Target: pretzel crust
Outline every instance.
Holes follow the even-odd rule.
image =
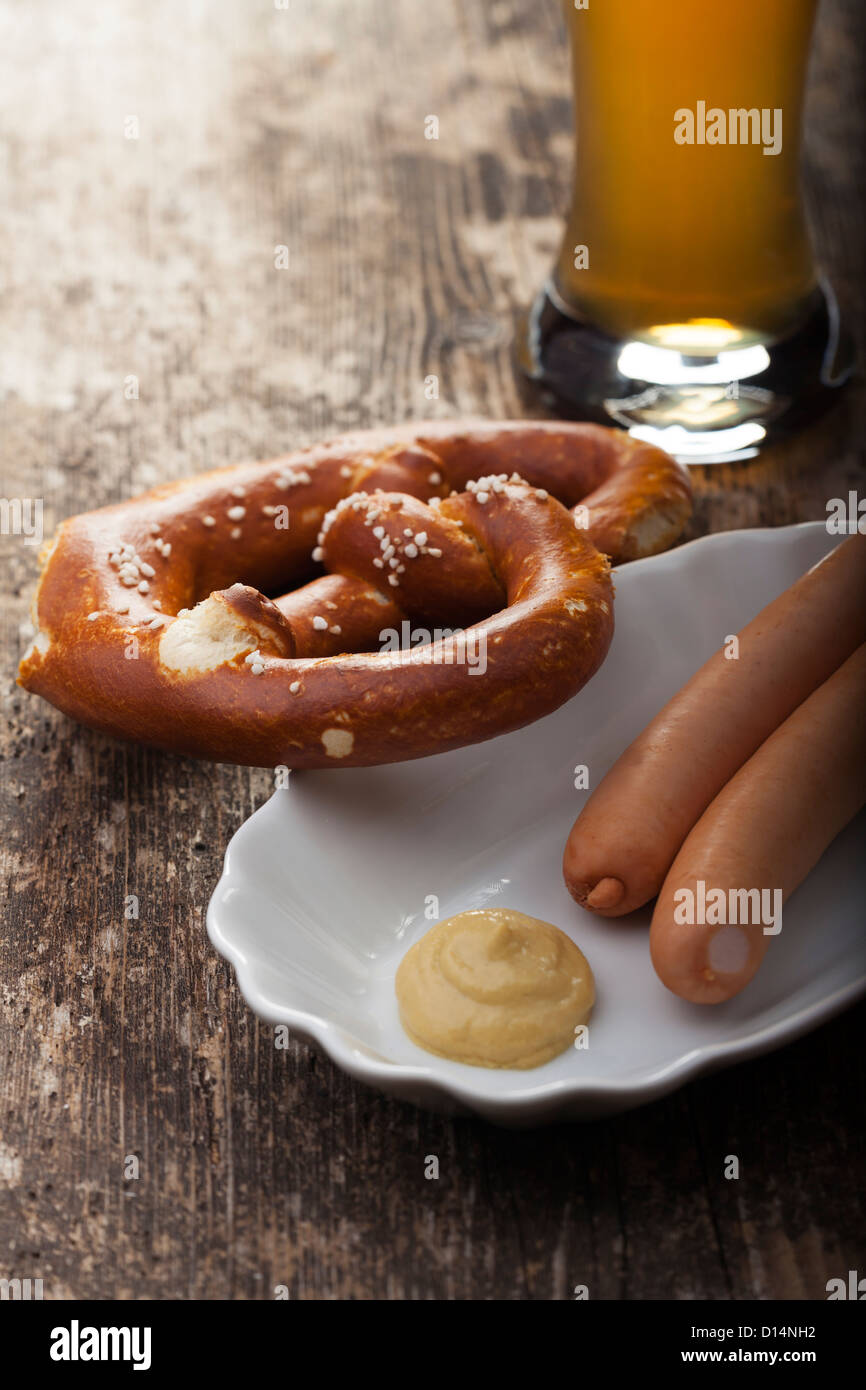
[[[692,508],[687,473],[659,450],[594,425],[447,421],[358,433],[286,457],[209,472],[63,522],[42,556],[43,569],[34,604],[35,640],[20,666],[19,683],[92,728],[187,755],[269,767],[363,766],[420,757],[507,733],[553,710],[578,691],[602,663],[614,631],[610,564],[665,549],[679,534]],[[370,650],[405,618],[429,626],[445,622],[466,630],[405,650]],[[466,661],[466,639],[484,645],[484,672]]]

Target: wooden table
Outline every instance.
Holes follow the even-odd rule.
[[[45,1297],[267,1299],[283,1283],[293,1298],[568,1298],[584,1282],[593,1298],[823,1298],[826,1280],[863,1265],[864,1008],[854,1010],[780,1053],[688,1086],[666,1100],[609,1122],[520,1133],[423,1114],[356,1085],[300,1041],[278,1052],[204,935],[204,915],[229,836],[271,791],[268,772],[175,759],[94,736],[13,686],[36,568],[35,548],[5,536],[3,797],[2,1070],[0,1277],[43,1278]],[[281,451],[350,426],[432,415],[520,413],[508,352],[511,324],[552,260],[566,200],[570,143],[569,90],[561,19],[555,0],[454,0],[444,5],[338,0],[186,6],[77,0],[32,11],[5,0],[0,219],[2,496],[44,498],[45,525],[190,471]],[[860,0],[828,0],[818,30],[809,107],[808,178],[819,248],[855,330],[862,320],[862,112],[856,93],[856,51],[866,28]],[[817,429],[754,463],[699,473],[694,532],[823,517],[827,499],[862,485],[864,393],[858,384]],[[440,1180],[424,1181],[426,1154],[440,1156]],[[727,1154],[741,1157],[741,1179],[723,1179]],[[439,141],[423,138],[427,115],[440,117]],[[124,918],[128,894],[140,901],[138,920]],[[428,376],[439,377],[439,400],[425,399]],[[276,247],[288,247],[288,268],[275,269]]]

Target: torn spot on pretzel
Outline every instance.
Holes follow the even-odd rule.
[[[277,607],[263,595],[248,586],[237,584],[227,590],[214,593],[174,620],[159,642],[159,658],[165,669],[183,675],[211,671],[256,651],[285,658],[294,654],[290,627]]]

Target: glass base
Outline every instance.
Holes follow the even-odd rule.
[[[520,373],[560,415],[622,427],[632,435],[658,445],[685,463],[716,463],[754,457],[762,446],[799,428],[825,410],[853,372],[854,356],[851,340],[840,326],[838,307],[830,285],[824,284],[814,292],[801,323],[788,337],[770,342],[744,338],[742,346],[729,343],[717,351],[692,342],[670,347],[671,335],[662,335],[660,341],[615,339],[572,314],[549,282],[542,290],[518,327],[515,352]]]

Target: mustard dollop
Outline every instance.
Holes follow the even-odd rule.
[[[553,1058],[574,1042],[576,1028],[587,1021],[594,1002],[594,979],[587,960],[568,936],[551,924],[510,909],[482,909],[463,912],[434,926],[405,954],[396,974],[396,991],[403,1028],[416,1044],[438,1055],[472,1065],[494,1068],[533,1068]]]

